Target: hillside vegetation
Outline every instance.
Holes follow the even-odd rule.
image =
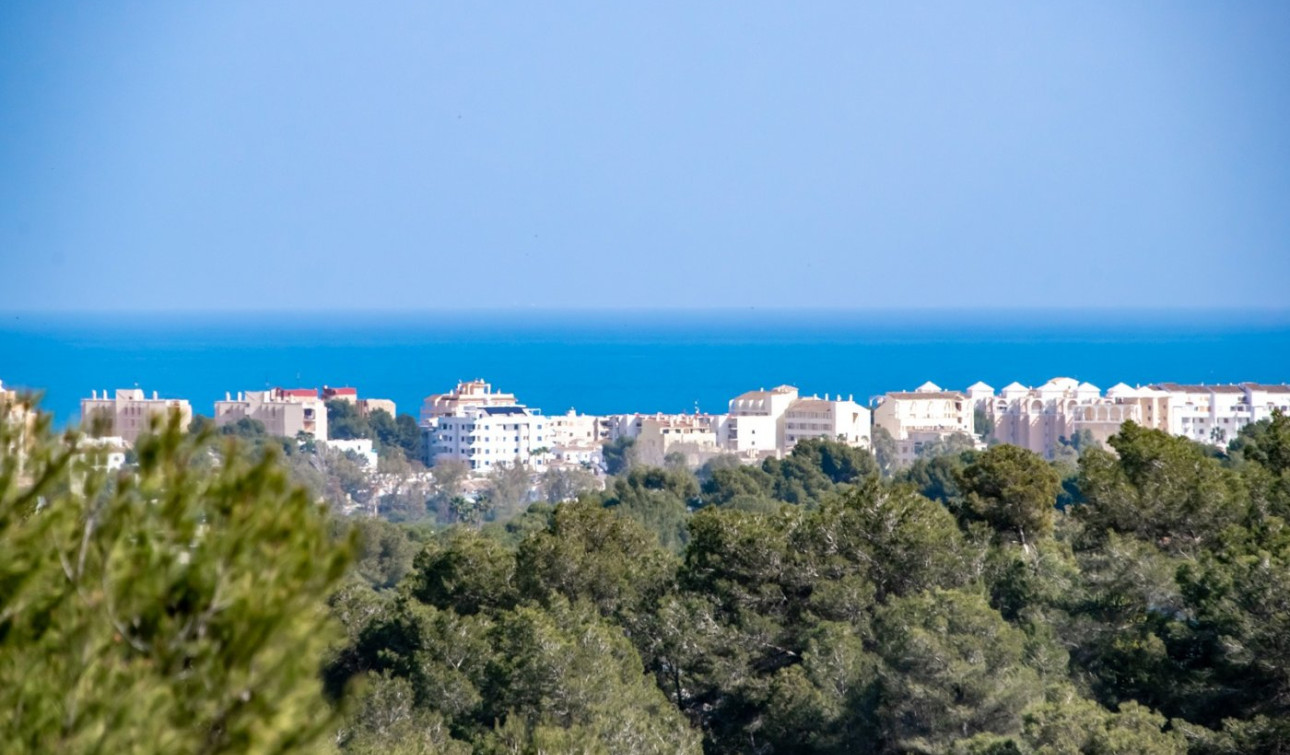
[[[1106,448],[1082,447],[1077,462],[1051,463],[1011,445],[935,457],[885,480],[869,454],[829,442],[801,443],[789,457],[749,468],[718,459],[698,471],[625,466],[606,490],[558,505],[536,504],[509,521],[431,531],[374,520],[338,520],[289,482],[274,448],[251,451],[233,441],[163,427],[139,446],[137,467],[121,473],[100,472],[42,427],[22,439],[5,429],[0,485],[0,738],[19,752],[674,753],[1290,753],[1290,419],[1279,416],[1245,430],[1227,454],[1128,423]]]

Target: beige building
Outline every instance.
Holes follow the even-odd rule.
[[[960,433],[972,437],[974,433],[974,406],[966,394],[944,390],[928,381],[913,392],[892,392],[877,398],[873,414],[873,426],[885,429],[895,441],[897,448],[897,464],[908,465],[915,460],[927,444],[943,440]]]
[[[1148,419],[1148,412],[1136,393],[1131,396],[1119,391],[1121,385],[1104,397],[1098,387],[1086,382],[1082,383],[1070,378],[1054,378],[1034,389],[1014,382],[1003,389],[999,396],[987,399],[985,406],[994,423],[994,437],[997,441],[1026,448],[1048,459],[1052,459],[1064,439],[1070,439],[1087,430],[1098,443],[1104,443],[1127,420],[1143,423]]]
[[[490,384],[481,379],[471,381],[459,382],[455,389],[448,393],[431,395],[425,399],[421,410],[420,423],[424,426],[436,418],[444,416],[453,416],[468,408],[510,407],[519,405],[514,394],[494,392]]]
[[[328,441],[326,405],[316,389],[292,389],[274,388],[266,391],[239,392],[235,399],[228,393],[224,401],[216,401],[214,422],[220,427],[248,418],[263,423],[266,432],[271,435],[292,438],[303,432],[320,441]]]
[[[108,391],[104,390],[101,398],[96,390],[92,392],[92,398],[81,400],[81,428],[87,431],[94,429],[98,435],[119,437],[132,446],[140,435],[148,431],[153,420],[164,423],[171,413],[178,413],[182,427],[187,428],[192,418],[191,406],[186,399],[161,399],[154,390],[151,398],[145,398],[144,390],[137,389],[118,389],[112,398],[108,398]]]
[[[556,465],[586,467],[598,470],[602,461],[602,434],[608,433],[602,417],[577,413],[571,408],[566,414],[546,417],[546,428],[551,462]]]
[[[722,452],[718,436],[719,417],[701,414],[657,414],[639,416],[639,432],[636,438],[636,447],[639,460],[643,463],[660,467],[669,453],[677,452],[685,455],[688,465],[695,466]]]
[[[985,408],[995,423],[994,436],[998,441],[1018,445],[1052,459],[1063,437],[1069,439],[1085,430],[1102,445],[1127,421],[1224,449],[1245,425],[1270,417],[1277,408],[1290,413],[1290,386],[1247,383],[1236,385],[1186,385],[1171,382],[1135,387],[1120,382],[1102,394],[1096,386],[1066,378],[1054,378],[1036,389],[1013,383],[995,396],[968,389],[975,404]]]
[[[566,414],[547,416],[550,445],[553,449],[558,447],[596,445],[601,442],[602,418],[597,416],[582,414],[570,409]]]

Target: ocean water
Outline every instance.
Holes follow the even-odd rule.
[[[851,396],[862,403],[889,390],[911,390],[929,379],[946,389],[963,389],[980,379],[998,389],[1013,381],[1032,386],[1059,375],[1091,382],[1104,390],[1119,381],[1133,385],[1162,381],[1201,383],[1290,381],[1290,311],[969,311],[629,311],[625,312],[516,310],[486,312],[179,314],[0,314],[0,379],[6,386],[42,390],[44,407],[62,424],[77,421],[80,399],[97,390],[133,387],[191,400],[195,412],[208,415],[224,393],[275,387],[356,386],[362,396],[392,398],[403,412],[417,415],[423,397],[451,389],[460,380],[480,377],[550,415],[575,408],[586,413],[724,411],[728,400],[746,390],[790,384],[810,393]]]

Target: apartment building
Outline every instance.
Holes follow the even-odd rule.
[[[1246,425],[1271,417],[1274,411],[1290,412],[1290,386],[1247,383],[1236,385],[1186,385],[1174,383],[1161,383],[1135,390],[1136,396],[1153,395],[1163,404],[1160,420],[1151,425],[1198,442],[1216,445],[1224,449]]]
[[[575,445],[599,445],[602,441],[603,426],[601,417],[583,414],[579,414],[571,408],[566,414],[547,416],[550,444],[551,449]]]
[[[942,389],[930,381],[911,392],[890,392],[875,399],[875,405],[872,411],[873,425],[885,429],[895,441],[897,449],[897,463],[903,465],[911,464],[927,444],[943,440],[958,433],[972,436],[974,432],[974,407],[966,394]]]
[[[452,416],[468,408],[503,407],[517,406],[518,402],[514,394],[494,392],[490,384],[481,379],[459,382],[455,389],[447,393],[430,395],[424,400],[420,415],[420,422],[423,426],[440,416]]]
[[[823,399],[815,396],[798,399],[790,404],[784,415],[784,442],[780,452],[788,453],[797,442],[807,439],[820,438],[839,441],[854,446],[871,448],[871,411],[850,399],[830,399],[827,393]]]
[[[792,386],[782,385],[769,390],[762,389],[746,392],[730,400],[722,443],[728,450],[739,455],[758,456],[780,456],[786,443],[785,416],[792,404],[798,400],[798,389]]]
[[[429,396],[422,405],[422,425],[426,464],[431,465],[446,460],[466,462],[472,470],[487,471],[500,464],[524,463],[542,470],[548,463],[553,442],[547,417],[518,403],[514,394],[494,392],[489,384],[482,380],[460,382],[452,392]],[[577,432],[570,429],[580,423],[565,424],[566,432]]]
[[[639,416],[639,432],[636,438],[636,447],[639,460],[643,463],[658,466],[662,465],[667,455],[674,452],[684,454],[690,466],[697,465],[723,451],[718,434],[721,420],[719,416],[700,414],[656,414]]]
[[[546,466],[550,440],[545,417],[521,405],[465,407],[457,409],[455,414],[438,416],[424,431],[427,466],[447,460],[464,461],[472,470],[487,471],[500,464],[523,463],[540,469]]]
[[[98,391],[92,391],[92,397],[81,401],[81,427],[86,430],[95,429],[99,435],[119,437],[132,446],[142,434],[148,431],[153,420],[164,423],[172,413],[178,413],[182,427],[186,428],[193,418],[190,403],[183,399],[161,399],[154,390],[151,398],[146,398],[143,389],[117,389],[111,399],[105,389],[100,397]]]
[[[721,446],[736,454],[751,457],[787,455],[800,440],[822,438],[867,448],[871,446],[871,411],[849,398],[812,395],[803,398],[795,386],[782,385],[769,390],[748,391],[730,400],[725,418],[717,422]]]
[[[1036,388],[1027,387],[1015,382],[1005,387],[998,396],[984,396],[980,388],[974,393],[969,389],[975,403],[983,400],[988,414],[994,423],[994,439],[1025,448],[1051,460],[1064,439],[1069,439],[1086,430],[1097,442],[1103,443],[1118,431],[1122,423],[1129,420],[1142,423],[1154,418],[1154,411],[1148,412],[1137,391],[1125,392],[1126,386],[1118,386],[1104,398],[1098,386],[1059,376]]]
[[[326,406],[317,389],[295,389],[274,388],[264,391],[238,392],[235,399],[227,392],[224,401],[216,401],[214,421],[220,427],[234,423],[244,418],[260,421],[268,434],[292,438],[303,432],[320,441],[328,440]]]

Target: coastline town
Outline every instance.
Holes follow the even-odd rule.
[[[849,395],[803,395],[791,385],[748,391],[730,399],[727,413],[587,415],[571,411],[550,416],[480,379],[464,381],[448,392],[427,396],[415,420],[419,461],[430,469],[420,474],[430,483],[436,466],[453,463],[464,472],[468,497],[493,471],[521,466],[531,472],[531,493],[541,472],[577,469],[602,482],[608,470],[604,452],[613,445],[631,444],[637,462],[658,467],[669,461],[697,468],[716,456],[730,456],[748,465],[786,456],[803,439],[829,439],[876,452],[891,470],[906,467],[925,454],[1005,443],[1023,447],[1051,461],[1078,445],[1103,444],[1127,421],[1223,449],[1245,426],[1290,410],[1290,384],[1185,385],[1165,382],[1133,387],[1120,382],[1104,392],[1095,385],[1060,376],[1034,388],[1014,382],[998,391],[980,381],[962,390],[947,390],[929,381],[913,390],[888,392],[861,404]],[[231,392],[214,404],[210,421],[221,430],[248,420],[265,435],[311,443],[348,456],[371,477],[378,477],[380,447],[371,439],[329,430],[328,417],[340,407],[364,419],[385,413],[387,423],[400,415],[393,400],[362,396],[355,387],[323,387]],[[81,401],[80,425],[90,432],[89,444],[105,452],[109,470],[123,466],[135,441],[156,421],[175,411],[186,428],[196,416],[190,401],[132,388],[97,391]],[[19,393],[0,384],[0,405],[20,412]],[[399,422],[409,427],[414,418],[402,417]]]

